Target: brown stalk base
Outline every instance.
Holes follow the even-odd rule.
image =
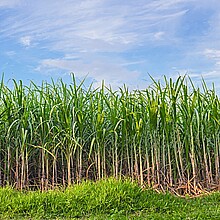
[[[152,188],[159,193],[166,193],[167,191],[179,197],[183,197],[184,198],[188,197],[189,198],[193,198],[203,196],[209,194],[213,192],[220,191],[220,183],[216,184],[212,184],[208,187],[205,187],[203,183],[199,183],[194,186],[194,184],[192,180],[189,180],[184,183],[177,185],[170,186],[168,185],[164,186],[161,184],[155,184],[148,187]],[[143,188],[147,188],[147,185],[143,186],[141,187]]]

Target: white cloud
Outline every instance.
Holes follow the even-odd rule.
[[[98,0],[90,1],[72,1],[68,0],[60,1],[51,1],[53,0],[44,1],[40,0],[36,2],[31,0],[27,3],[23,0],[20,7],[17,10],[17,15],[4,20],[1,26],[0,34],[9,37],[20,37],[26,46],[30,44],[30,38],[23,36],[35,36],[38,41],[43,43],[46,48],[65,52],[85,50],[96,51],[123,51],[131,48],[150,40],[154,40],[151,33],[156,29],[164,28],[167,30],[159,31],[154,35],[156,40],[160,39],[165,31],[171,35],[175,32],[175,25],[178,21],[187,11],[180,5],[185,1],[177,1],[169,0],[165,2],[162,0],[152,2],[143,0],[137,2],[129,1],[125,4],[117,1]],[[172,40],[173,38],[167,38]]]
[[[0,3],[0,7],[10,8],[15,6],[19,4],[20,2],[20,0],[1,0]]]
[[[220,76],[220,68],[219,71],[215,70],[207,72],[202,73],[202,76],[204,77],[208,77],[211,78],[209,77],[213,78],[217,78],[217,80]]]
[[[31,45],[31,37],[29,36],[24,36],[20,38],[20,43],[25,46],[28,47]]]
[[[4,53],[9,57],[12,57],[16,55],[16,52],[14,51],[8,51]]]
[[[206,57],[211,58],[215,60],[219,60],[220,62],[220,50],[214,49],[205,49],[204,52],[205,56],[208,56]]]
[[[154,38],[157,40],[162,40],[164,35],[165,35],[165,33],[161,31],[162,32],[158,32],[154,34]]]
[[[212,61],[213,61],[215,66],[210,70],[204,73],[203,72],[203,76],[211,78],[215,78],[217,82],[219,82],[220,83],[219,81],[220,77],[220,50],[216,49],[212,49],[208,48],[210,49],[205,49],[203,53],[206,57]]]
[[[105,79],[106,84],[110,84],[115,87],[120,85],[121,87],[125,82],[129,85],[135,86],[134,82],[138,82],[140,74],[136,71],[130,71],[120,64],[124,61],[122,60],[113,59],[107,62],[104,58],[91,57],[90,59],[78,60],[71,60],[63,58],[61,59],[46,59],[42,60],[40,64],[36,69],[36,71],[42,72],[46,71],[52,73],[57,71],[57,69],[63,70],[68,72],[72,72],[76,73],[77,77],[83,77],[87,76],[93,78],[98,83]]]

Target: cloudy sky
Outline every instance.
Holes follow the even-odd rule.
[[[70,80],[69,74],[73,71],[78,78],[86,77],[96,83],[104,79],[106,83],[117,87],[125,83],[132,88],[144,88],[149,82],[149,74],[158,80],[164,75],[175,78],[179,75],[189,74],[195,82],[200,81],[202,77],[209,83],[214,82],[220,90],[220,0],[214,0],[120,0],[30,0],[0,0],[0,74],[4,73],[6,79],[14,78],[26,81],[31,80],[38,82],[52,78],[62,78],[66,81]]]

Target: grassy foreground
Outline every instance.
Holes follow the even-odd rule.
[[[142,190],[137,184],[127,180],[123,181],[119,181],[112,179],[97,181],[96,183],[88,181],[68,188],[43,192],[37,191],[33,191],[21,192],[8,187],[0,189],[0,219],[87,219],[219,219],[220,213],[220,193],[213,193],[207,196],[191,199],[178,198],[170,194],[160,194],[150,189]]]

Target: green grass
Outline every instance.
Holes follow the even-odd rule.
[[[120,181],[110,178],[110,179],[93,182],[88,181],[65,189],[60,189],[43,192],[37,191],[25,191],[21,192],[9,187],[0,188],[0,219],[86,219],[220,219],[220,193],[213,193],[207,196],[191,199],[187,199],[176,197],[168,193],[164,194],[156,192],[150,189],[143,190],[136,184],[128,180]]]

